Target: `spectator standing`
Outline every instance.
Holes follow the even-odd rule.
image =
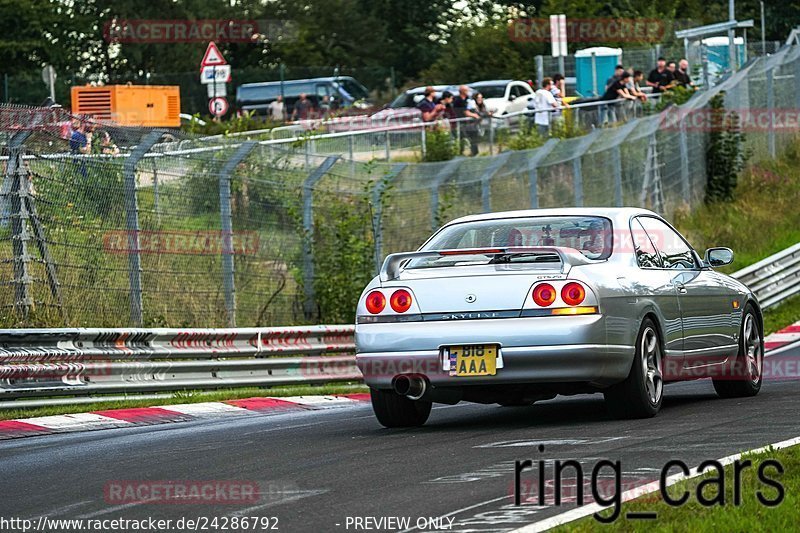
[[[305,120],[309,118],[309,115],[313,109],[313,104],[307,97],[306,93],[301,93],[299,98],[297,102],[295,103],[291,118],[292,121],[299,120]]]
[[[99,150],[101,154],[108,155],[118,155],[120,151],[117,145],[113,141],[110,135],[107,131],[104,130],[100,132],[100,143]]]
[[[657,66],[649,73],[646,84],[652,88],[654,93],[660,93],[667,89],[674,79],[673,75],[667,70],[665,58],[659,57],[657,61]]]
[[[416,107],[421,111],[423,121],[428,122],[432,122],[438,119],[443,114],[445,106],[440,103],[435,103],[435,89],[429,85],[424,92],[424,97]]]
[[[75,155],[87,154],[91,153],[92,145],[92,135],[91,131],[87,131],[87,128],[84,122],[80,120],[75,120],[72,124],[72,130],[69,142],[70,152]],[[85,158],[75,158],[73,162],[75,167],[76,172],[84,178],[88,177],[88,170]]]
[[[466,126],[466,134],[470,144],[471,156],[477,156],[479,151],[478,146],[481,124],[484,118],[488,118],[490,114],[486,107],[482,93],[475,93],[474,98],[469,100],[465,112],[465,116],[470,119]]]
[[[693,83],[688,72],[689,65],[687,60],[684,58],[679,61],[678,69],[674,73],[674,77],[678,85],[686,87],[694,87]]]
[[[540,89],[535,92],[534,98],[531,102],[536,110],[534,121],[538,133],[544,137],[548,137],[550,127],[551,115],[554,109],[558,109],[559,105],[556,100],[551,91],[553,83],[552,78],[546,76],[542,81],[542,85]]]
[[[268,109],[270,119],[276,122],[284,122],[286,118],[286,114],[283,96],[278,95],[277,99],[269,104]]]
[[[561,73],[557,73],[552,78],[553,82],[551,86],[551,91],[559,107],[570,107],[564,101],[564,97],[566,93],[565,82],[565,77]],[[562,117],[562,113],[560,110],[552,114],[554,119]]]
[[[323,95],[322,99],[319,106],[320,117],[324,119],[329,117],[331,111],[331,107],[330,98],[328,95]]]

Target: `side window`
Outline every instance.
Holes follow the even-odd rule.
[[[528,94],[521,85],[517,84],[514,84],[511,89],[511,94],[518,98],[527,94]]]
[[[640,223],[638,217],[631,222],[631,234],[638,265],[642,268],[661,268],[658,253],[644,229]]]
[[[692,269],[697,268],[695,260],[690,247],[686,243],[675,231],[662,221],[651,217],[638,217],[642,225],[656,248],[659,252],[664,268],[677,269]]]
[[[316,92],[317,96],[321,99],[324,96],[328,95],[328,86],[324,84],[317,84],[316,87]]]

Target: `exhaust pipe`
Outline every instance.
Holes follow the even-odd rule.
[[[412,400],[418,400],[425,395],[427,388],[427,384],[424,378],[417,376],[400,375],[395,378],[393,387],[396,393]]]

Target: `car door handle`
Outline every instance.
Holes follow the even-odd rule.
[[[680,284],[676,286],[679,294],[686,294],[687,292],[687,290],[685,286],[681,284]]]

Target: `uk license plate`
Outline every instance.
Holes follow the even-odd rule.
[[[450,375],[457,376],[488,376],[496,374],[497,349],[497,345],[490,344],[488,345],[470,345],[452,346],[448,347],[450,363]]]

